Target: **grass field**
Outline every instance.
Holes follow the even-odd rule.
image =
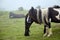
[[[0,40],[60,40],[60,24],[56,23],[52,23],[52,30],[53,28],[52,32],[53,30],[53,35],[52,36],[48,38],[49,37],[43,37],[43,24],[41,25],[34,23],[31,25],[30,32],[30,36],[26,37],[24,35],[24,18],[21,18],[17,19],[19,18],[14,19],[10,19],[9,16],[9,12],[1,12],[0,10]]]

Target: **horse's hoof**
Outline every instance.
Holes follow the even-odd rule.
[[[43,37],[47,36],[47,34],[46,32],[43,36]]]
[[[46,36],[49,37],[53,34],[51,33]]]
[[[31,36],[29,34],[25,34],[25,36]]]

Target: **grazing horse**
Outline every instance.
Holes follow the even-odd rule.
[[[44,26],[44,36],[48,35],[47,36],[49,37],[52,33],[51,24],[51,22],[60,23],[60,7],[58,6],[53,6],[55,7],[51,7],[43,9],[36,9],[32,7],[29,11],[25,18],[25,36],[29,36],[29,29],[32,23],[35,22],[39,24],[42,24],[43,22]]]

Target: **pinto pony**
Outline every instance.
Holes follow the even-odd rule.
[[[53,6],[55,7],[51,7],[43,9],[34,9],[32,6],[25,18],[25,36],[29,36],[29,32],[30,30],[29,29],[32,23],[35,22],[39,24],[42,24],[43,22],[44,26],[44,36],[48,35],[47,36],[49,37],[52,33],[51,24],[51,22],[60,23],[60,7],[58,6]]]

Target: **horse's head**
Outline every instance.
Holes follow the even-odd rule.
[[[28,15],[29,13],[29,15],[34,21],[38,23],[42,23],[42,18],[41,9],[35,9],[34,7],[30,7],[32,8],[30,9]]]

